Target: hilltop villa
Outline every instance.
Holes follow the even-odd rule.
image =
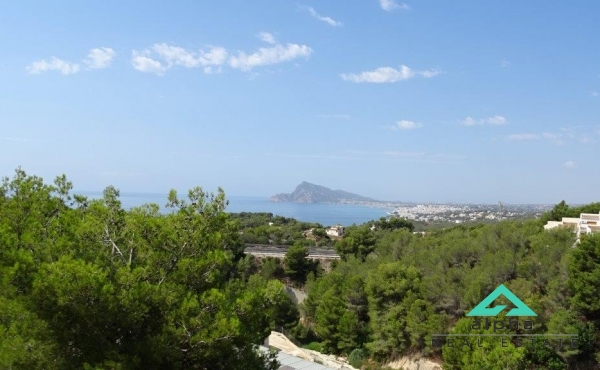
[[[340,225],[336,225],[329,228],[326,232],[328,236],[331,236],[340,237],[344,235],[344,227]]]
[[[563,217],[561,221],[549,221],[544,227],[545,231],[551,229],[558,227],[564,227],[571,228],[576,233],[578,242],[581,235],[594,233],[595,232],[600,232],[600,213],[598,214],[581,213],[579,218]]]

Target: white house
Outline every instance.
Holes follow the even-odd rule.
[[[344,227],[340,225],[334,225],[336,226],[331,226],[328,230],[327,228],[326,234],[329,236],[333,236],[340,237],[344,235]]]
[[[596,232],[600,232],[600,213],[598,214],[581,213],[579,218],[567,217],[563,217],[561,221],[548,221],[544,228],[545,230],[549,230],[558,227],[566,227],[572,229],[576,234],[578,242],[581,235],[584,234],[590,234]]]

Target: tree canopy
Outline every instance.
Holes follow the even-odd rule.
[[[157,205],[146,205],[127,211],[122,209],[117,188],[108,186],[101,199],[91,200],[79,195],[71,195],[72,184],[62,175],[50,186],[41,179],[18,168],[13,178],[4,178],[0,187],[0,337],[0,368],[27,369],[273,369],[278,367],[270,355],[263,355],[257,349],[274,326],[297,320],[282,288],[271,283],[251,284],[238,273],[243,249],[236,225],[224,211],[227,201],[221,188],[217,194],[208,194],[198,187],[189,190],[186,201],[172,190],[167,199],[168,214],[159,214]]]
[[[596,338],[600,325],[600,308],[598,297],[600,289],[600,235],[583,236],[580,244],[575,245],[575,234],[566,229],[544,230],[541,218],[524,221],[505,221],[487,225],[461,226],[427,232],[424,236],[412,234],[409,227],[371,229],[366,225],[349,227],[343,240],[337,242],[336,248],[343,258],[331,272],[319,278],[311,285],[308,296],[302,307],[307,327],[311,328],[327,351],[338,354],[348,354],[357,350],[373,361],[385,362],[415,352],[443,359],[444,369],[517,368],[538,369],[595,368],[600,358],[600,350]],[[576,348],[560,347],[556,343],[519,346],[511,339],[506,347],[491,344],[480,348],[449,348],[432,345],[431,336],[436,333],[470,333],[471,319],[464,316],[500,285],[504,284],[539,315],[534,320],[533,333],[557,333],[577,335],[580,345]],[[579,207],[577,211],[592,209],[592,205]],[[512,304],[502,301],[502,296],[497,304]]]

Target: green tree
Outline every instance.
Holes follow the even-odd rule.
[[[282,278],[284,277],[284,270],[282,266],[281,267],[281,262],[279,258],[273,257],[265,257],[262,261],[260,268],[260,272],[262,277],[266,280]]]
[[[316,333],[322,338],[323,345],[326,351],[330,353],[338,353],[339,348],[338,346],[340,339],[340,321],[346,310],[344,302],[339,295],[334,289],[329,289],[323,296],[321,302],[316,311],[315,318],[316,323],[315,328]],[[348,325],[352,325],[350,321],[352,318],[347,317],[343,325],[344,329],[348,328]]]
[[[600,301],[598,298],[598,292],[600,288],[600,234],[595,234],[581,239],[580,243],[574,251],[573,249],[569,271],[570,278],[568,281],[568,285],[572,292],[571,302],[575,308],[579,310],[590,319],[595,320],[600,319]]]
[[[398,355],[410,347],[410,335],[407,330],[407,316],[412,306],[419,297],[421,278],[420,272],[414,266],[406,267],[400,262],[381,264],[368,276],[365,289],[369,302],[369,309],[371,333],[371,340],[366,346],[377,358],[383,358],[389,355],[394,356]]]
[[[296,244],[289,247],[285,255],[284,262],[285,270],[285,274],[294,281],[302,284],[306,281],[306,277],[311,270],[313,264],[307,258],[309,254],[307,247],[297,244]]]
[[[338,253],[343,259],[347,259],[349,256],[353,256],[363,261],[365,260],[367,256],[375,249],[376,241],[375,235],[373,233],[367,225],[356,227],[352,227],[348,228],[342,240],[340,240],[335,244],[335,248]]]
[[[470,370],[487,369],[493,370],[516,369],[520,369],[525,357],[526,350],[523,346],[517,347],[509,340],[505,339],[504,343],[499,343],[498,337],[483,337],[479,339],[459,338],[448,339],[454,343],[443,345],[442,352],[444,361],[443,365],[445,369],[451,370],[460,369]],[[484,329],[472,329],[473,319],[469,318],[461,318],[452,331],[453,334],[500,334],[492,328]],[[502,333],[508,332],[505,328]]]
[[[354,311],[346,310],[340,318],[338,323],[337,330],[338,337],[337,348],[341,353],[348,354],[355,348],[358,346],[361,332],[362,331],[361,324],[357,315]]]
[[[562,201],[555,205],[553,209],[543,215],[541,219],[543,223],[551,220],[556,221],[561,221],[563,217],[568,217],[570,211],[569,207],[563,199]]]
[[[286,292],[284,284],[276,280],[269,280],[265,289],[265,297],[270,308],[270,312],[269,316],[271,317],[270,325],[271,329],[282,331],[281,329],[290,330],[298,324],[299,318],[299,313],[297,308],[289,296]]]
[[[206,193],[200,188],[191,189],[186,200],[180,199],[173,190],[168,196],[169,214],[160,214],[156,205],[145,205],[126,212],[122,209],[118,189],[108,186],[101,199],[89,201],[84,197],[69,194],[72,186],[65,176],[57,177],[54,186],[44,184],[43,180],[18,169],[13,179],[4,178],[0,189],[0,312],[0,368],[15,369],[164,369],[205,368],[208,363],[211,369],[274,369],[278,367],[272,355],[259,353],[257,346],[268,336],[271,320],[282,323],[295,312],[280,286],[268,286],[264,289],[250,290],[242,280],[237,280],[239,261],[243,255],[236,225],[224,211],[227,202],[221,189],[216,195]]]
[[[404,218],[400,217],[392,217],[388,219],[382,216],[376,223],[375,221],[375,226],[381,229],[386,230],[391,230],[406,229],[412,232],[414,229],[414,224],[408,220]]]

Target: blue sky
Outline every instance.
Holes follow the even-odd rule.
[[[0,66],[0,175],[11,175],[17,165],[48,180],[65,172],[79,190],[100,190],[111,183],[125,192],[166,192],[169,188],[186,189],[198,185],[212,191],[221,185],[229,195],[267,195],[291,191],[303,180],[384,200],[529,203],[598,202],[600,123],[600,1],[559,2],[555,1],[420,1],[364,0],[349,2],[331,1],[227,1],[105,1],[101,2],[39,1],[7,2],[0,13],[0,46],[4,51]]]

